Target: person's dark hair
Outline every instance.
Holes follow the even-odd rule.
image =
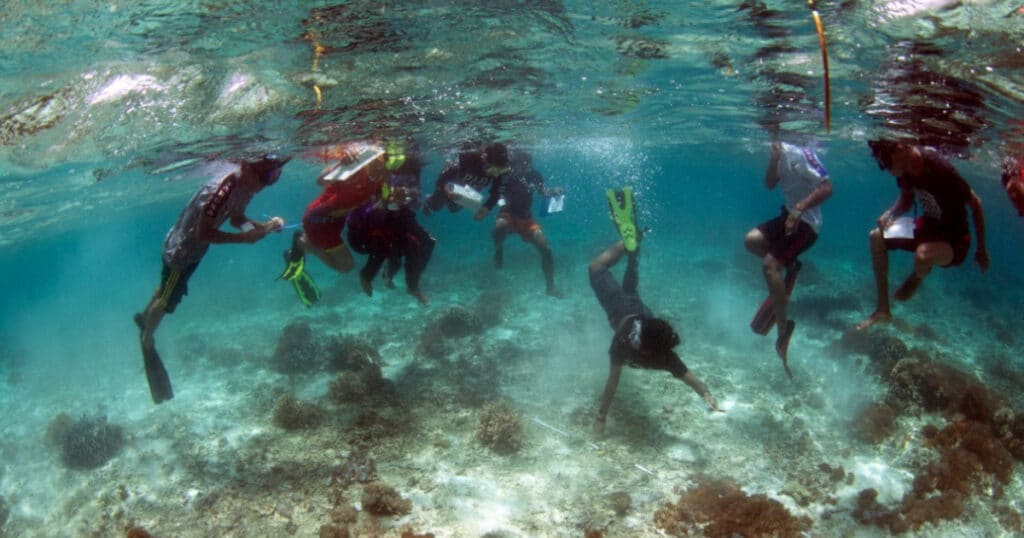
[[[483,156],[481,146],[477,143],[468,142],[460,146],[458,156],[459,166],[463,169],[469,171],[482,171],[483,165]]]
[[[678,335],[667,321],[659,318],[648,318],[641,321],[640,340],[642,349],[653,352],[662,352],[670,350],[680,343],[680,339]]]
[[[483,157],[486,165],[502,167],[507,166],[509,162],[508,149],[504,144],[498,143],[493,143],[486,146]]]
[[[281,170],[284,166],[291,158],[290,156],[285,157],[275,153],[268,153],[253,161],[249,161],[249,165],[259,176],[265,186],[269,186],[275,183],[280,176]]]
[[[892,163],[892,154],[898,143],[887,140],[870,140],[868,144],[875,159],[880,169],[885,170],[889,169]]]

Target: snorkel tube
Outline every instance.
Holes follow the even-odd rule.
[[[828,60],[826,41],[822,22],[816,7],[816,0],[808,0],[808,6],[811,10],[819,39],[823,63],[824,88],[825,110],[825,121],[826,133],[830,132],[830,126],[831,122],[830,113],[830,84]]]

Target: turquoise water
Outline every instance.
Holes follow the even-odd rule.
[[[7,417],[0,428],[0,536],[116,536],[138,526],[157,536],[313,536],[347,527],[353,535],[522,536],[645,536],[676,533],[656,513],[715,480],[732,480],[749,496],[765,495],[801,521],[808,536],[877,536],[901,529],[858,510],[858,494],[873,487],[884,512],[904,508],[915,479],[960,445],[941,447],[926,430],[982,421],[1000,445],[1012,448],[1013,420],[974,417],[959,400],[944,407],[899,392],[939,364],[955,369],[950,379],[979,382],[1011,414],[1024,410],[1019,272],[1024,256],[1024,226],[998,184],[1002,156],[1024,151],[1021,19],[1015,2],[821,2],[831,64],[832,132],[825,132],[819,44],[805,3],[545,2],[277,3],[225,2],[61,3],[9,2],[3,14],[0,105],[0,398]],[[491,266],[490,222],[445,212],[418,219],[439,241],[421,286],[432,302],[425,307],[377,281],[373,298],[362,294],[355,274],[337,275],[311,257],[310,270],[324,289],[321,305],[305,310],[278,276],[289,237],[276,234],[255,245],[214,245],[189,283],[190,293],[156,334],[177,398],[155,407],[148,396],[132,314],[143,308],[159,278],[161,241],[189,197],[208,177],[209,161],[276,150],[296,154],[315,144],[398,133],[412,137],[424,150],[423,188],[427,193],[453,148],[466,139],[499,139],[529,151],[548,185],[566,188],[566,211],[539,219],[553,248],[562,300],[545,297],[537,253],[514,236],[507,239],[504,271]],[[941,147],[983,200],[992,265],[984,275],[973,263],[931,273],[914,299],[893,307],[898,323],[871,331],[859,348],[850,329],[875,307],[866,231],[897,196],[894,179],[874,165],[866,139],[910,136]],[[678,327],[682,357],[727,411],[711,415],[687,387],[661,372],[626,369],[603,435],[589,428],[607,372],[610,329],[587,283],[587,263],[615,238],[603,190],[628,183],[637,190],[645,236],[640,287],[647,305]],[[770,339],[752,334],[747,325],[765,293],[759,262],[743,250],[744,233],[777,212],[781,197],[762,188],[773,124],[787,136],[815,140],[836,192],[823,208],[825,223],[792,298],[791,382],[781,370]],[[307,323],[317,343],[352,335],[378,351],[392,392],[377,385],[368,399],[339,403],[329,395],[338,373],[314,361],[307,372],[282,372],[273,361],[286,325]],[[997,536],[1024,533],[1020,464],[1012,461],[969,475],[959,514],[910,525],[918,536]],[[108,460],[83,468],[68,466],[50,435],[59,413],[119,426],[124,440]],[[297,221],[318,190],[313,181],[323,163],[296,158],[278,184],[256,196],[247,213]],[[339,478],[357,453],[376,461],[375,476],[412,503],[408,514],[372,515],[362,483]],[[499,401],[522,419],[522,446],[511,455],[490,451],[477,437],[479,419]],[[429,327],[457,307],[487,321],[485,331],[449,339],[440,358],[419,349]],[[286,394],[319,406],[323,419],[310,429],[283,430],[271,418]],[[877,439],[863,439],[863,408],[879,402],[900,403],[894,422]],[[879,365],[877,349],[895,337],[913,351],[897,376]],[[911,267],[908,253],[891,254],[893,286]],[[714,524],[693,515],[688,532],[714,534]],[[609,499],[619,492],[632,499],[624,511]],[[820,464],[844,470],[834,481]],[[958,504],[935,490],[940,506]],[[314,42],[325,48],[314,65]]]

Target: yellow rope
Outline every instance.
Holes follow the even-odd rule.
[[[830,132],[831,117],[830,110],[830,82],[827,49],[823,26],[819,15],[815,5],[815,0],[808,0],[808,4],[811,9],[818,35],[822,54],[823,66],[825,106],[825,122],[826,132]]]

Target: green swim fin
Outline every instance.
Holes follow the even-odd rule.
[[[294,278],[290,279],[300,300],[307,308],[313,306],[321,297],[319,288],[310,274],[304,271],[300,271]]]
[[[635,252],[639,244],[633,201],[633,193],[631,187],[626,186],[620,191],[607,190],[606,193],[609,203],[612,221],[614,222],[623,241],[625,248],[628,252]]]

